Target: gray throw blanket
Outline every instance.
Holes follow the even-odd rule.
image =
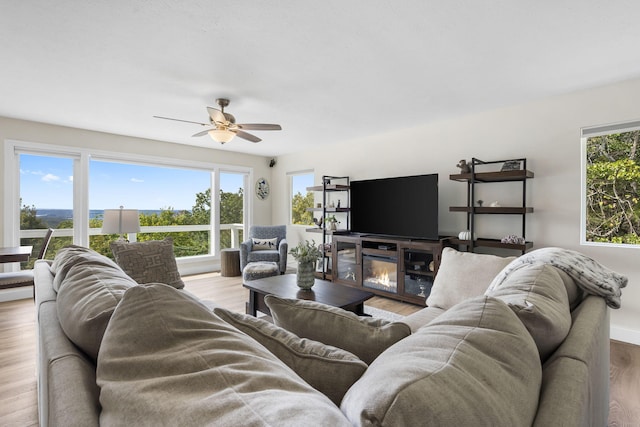
[[[579,252],[561,248],[549,247],[535,250],[517,258],[505,267],[494,279],[487,290],[492,290],[500,286],[510,273],[526,265],[535,264],[549,264],[567,273],[581,289],[590,294],[600,296],[606,300],[608,306],[615,309],[620,308],[621,289],[627,285],[628,278],[603,266],[594,260]]]

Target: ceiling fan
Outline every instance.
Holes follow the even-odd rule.
[[[230,102],[227,98],[218,98],[216,101],[220,108],[206,107],[209,115],[209,124],[198,122],[158,116],[152,117],[163,119],[191,123],[197,124],[203,126],[213,126],[213,127],[199,132],[191,136],[200,137],[209,134],[213,140],[222,144],[231,141],[235,136],[256,143],[261,141],[259,137],[244,131],[247,130],[282,130],[281,126],[277,124],[237,124],[235,118],[232,114],[224,112],[224,108],[228,106]]]

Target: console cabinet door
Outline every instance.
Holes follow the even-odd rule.
[[[344,238],[335,236],[332,249],[333,257],[332,261],[333,265],[333,276],[334,282],[345,285],[357,287],[361,286],[362,281],[361,277],[362,273],[361,258],[361,245],[359,241],[354,239]]]
[[[429,295],[439,266],[440,256],[442,248],[440,244],[422,244],[418,245],[399,246],[399,287],[398,292],[403,299],[421,305],[426,305],[426,299]]]

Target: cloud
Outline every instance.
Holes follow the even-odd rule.
[[[42,181],[49,182],[51,182],[60,181],[60,177],[52,174],[47,174],[42,177]]]
[[[131,180],[129,181],[139,183],[144,182],[144,180],[136,178],[131,178]]]
[[[37,175],[42,176],[45,174],[41,171],[37,171],[25,169],[20,169],[20,174],[25,175]]]

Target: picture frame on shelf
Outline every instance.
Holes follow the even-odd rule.
[[[322,272],[323,270],[323,263],[324,265],[324,271],[327,272],[331,270],[332,265],[331,258],[322,258],[324,259],[319,259],[316,264],[316,272]]]
[[[501,171],[501,172],[505,171],[509,171],[520,170],[521,168],[521,162],[516,160],[511,160],[509,161],[505,161],[502,166]]]

